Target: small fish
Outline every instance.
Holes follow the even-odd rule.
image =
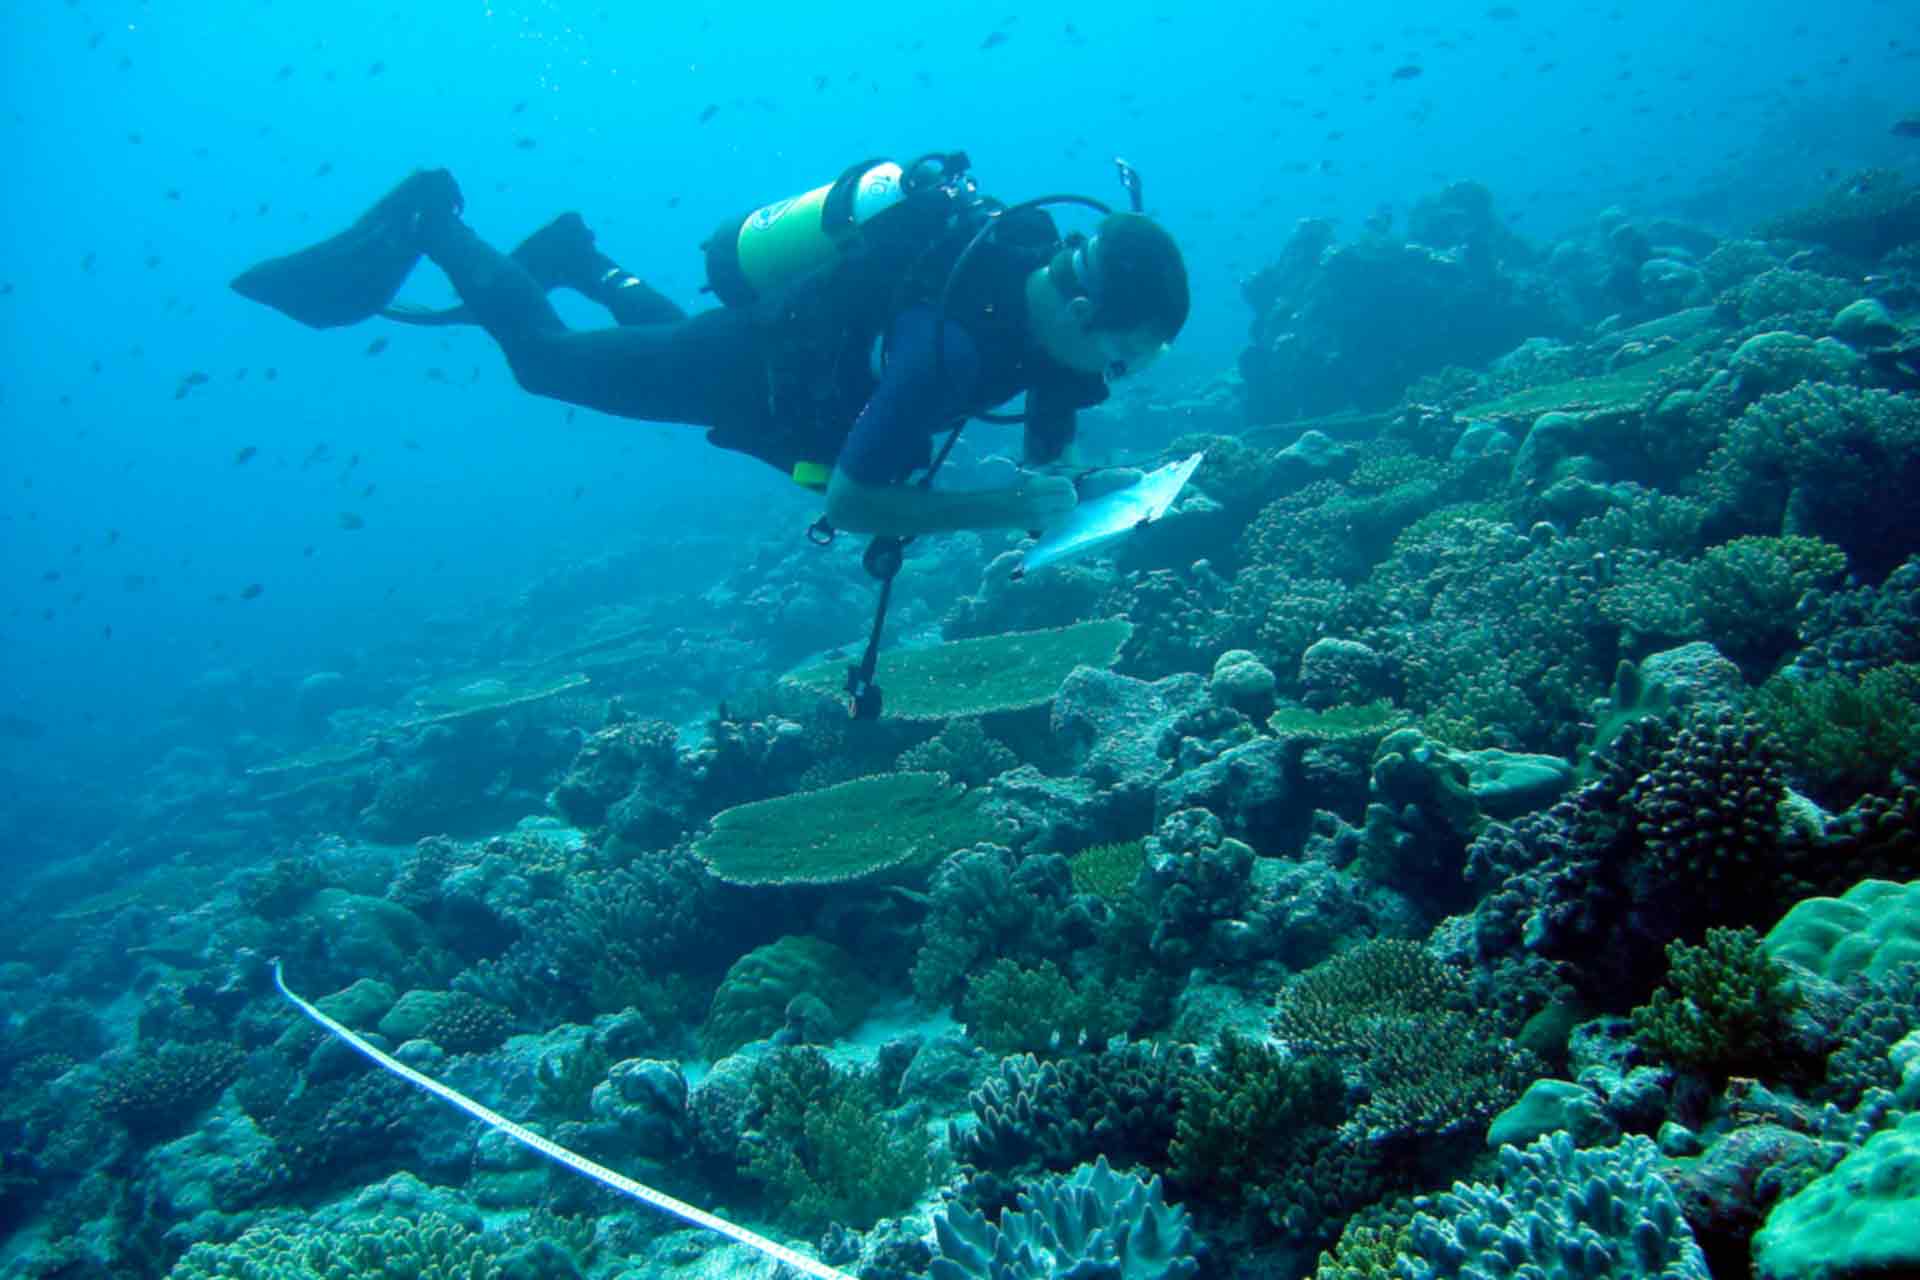
[[[238,449],[234,459],[234,465],[244,465],[258,454],[257,446],[248,445]]]
[[[146,584],[147,580],[142,574],[129,574],[123,581],[123,588],[128,592],[136,592],[142,589]]]
[[[91,273],[97,261],[97,253],[90,251],[83,256],[81,263],[81,269],[85,272]]]
[[[180,188],[168,188],[165,192],[165,198],[171,201],[179,201],[183,197]]]
[[[1519,18],[1519,13],[1516,8],[1506,5],[1496,5],[1486,10],[1486,17],[1493,21],[1511,21]]]
[[[1920,114],[1905,116],[1891,126],[1890,132],[1895,136],[1907,138],[1920,138]]]
[[[138,130],[127,134],[127,140],[130,144],[139,145],[143,142],[143,136]]]
[[[276,72],[275,79],[279,82],[284,82],[290,79],[294,73],[294,67],[290,64],[285,64]]]
[[[1001,30],[994,30],[987,35],[978,47],[983,50],[993,48],[1007,42],[1010,37],[1008,32]]]
[[[90,36],[86,45],[90,51],[98,49],[103,42],[106,34],[102,31],[95,31]]]
[[[698,118],[698,124],[705,124],[715,117],[720,109],[719,104],[710,104],[703,109]]]
[[[333,171],[334,165],[329,161],[324,161],[317,168],[314,176],[317,178],[323,178],[329,176]]]
[[[264,590],[263,584],[257,582],[247,584],[238,592],[238,598],[243,601],[248,601],[258,598]]]
[[[1418,78],[1423,74],[1423,68],[1415,64],[1404,64],[1394,70],[1391,74],[1391,79],[1403,81]]]
[[[516,139],[515,146],[519,149],[525,151],[531,151],[537,149],[538,143],[536,139],[528,136],[523,136]]]
[[[61,578],[61,572],[56,569],[48,569],[40,576],[43,583],[50,584],[58,582]]]
[[[376,484],[370,482],[363,490],[360,498],[365,499],[371,497],[374,493],[376,489]]]
[[[103,626],[103,639],[107,640],[111,640],[113,636],[113,628],[111,624],[107,624]]]
[[[268,367],[264,372],[264,379],[269,382],[274,382],[277,378],[277,369],[273,367]]]
[[[119,530],[111,528],[106,533],[106,543],[110,546],[116,544],[120,538],[121,534]]]
[[[314,554],[315,548],[311,543],[303,547],[302,554],[304,558],[311,558]]]
[[[160,264],[162,260],[159,255],[150,254],[144,260],[145,267],[150,270],[155,268]]]
[[[444,370],[438,367],[429,367],[425,372],[425,376],[428,381],[438,383],[443,383],[447,382],[447,377]]]
[[[421,449],[420,443],[416,440],[408,438],[403,440],[403,448],[413,451],[417,451]]]
[[[521,100],[514,103],[510,110],[510,114],[517,115],[522,114],[526,109],[529,103],[525,100]]]
[[[576,485],[572,494],[572,500],[577,501],[583,497],[586,492],[586,487],[583,485]]]
[[[357,514],[352,512],[339,512],[337,521],[340,528],[348,531],[359,530],[365,528],[365,520]]]
[[[386,337],[377,337],[370,342],[364,353],[368,357],[376,356],[388,349],[389,341]]]
[[[382,61],[376,61],[369,67],[368,74],[369,77],[376,77],[382,74],[386,69],[386,64]]]

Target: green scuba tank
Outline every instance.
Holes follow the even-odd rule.
[[[728,306],[744,306],[828,263],[867,222],[906,199],[908,180],[900,164],[877,158],[852,166],[831,183],[728,220],[701,246],[706,260],[709,290]]]

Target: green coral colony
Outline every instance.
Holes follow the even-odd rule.
[[[89,871],[14,883],[0,1074],[0,1216],[17,1232],[7,1276],[197,1280],[603,1280],[766,1273],[744,1245],[608,1194],[319,1035],[273,993],[271,956],[320,1012],[402,1064],[588,1160],[793,1249],[815,1273],[879,1279],[1625,1277],[1865,1280],[1920,1272],[1920,194],[1884,173],[1738,240],[1618,214],[1548,254],[1525,248],[1470,183],[1420,202],[1407,234],[1341,244],[1315,223],[1246,286],[1258,336],[1232,389],[1104,411],[1144,461],[1207,451],[1186,501],[1107,560],[1010,579],[1011,537],[908,566],[915,634],[882,656],[883,720],[846,718],[843,659],[791,669],[861,624],[798,560],[714,592],[780,616],[738,641],[735,612],[598,613],[562,644],[551,625],[590,585],[564,578],[531,593],[518,651],[496,671],[444,669],[383,712],[310,681],[305,735],[234,745],[230,792],[195,792],[190,761],[146,840],[107,847]],[[1409,345],[1343,313],[1362,294],[1419,299],[1469,337]],[[685,669],[718,710],[648,702]]]

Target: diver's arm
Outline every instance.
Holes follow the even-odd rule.
[[[907,476],[932,460],[928,427],[963,413],[981,363],[977,346],[962,324],[949,324],[944,361],[935,359],[936,320],[930,309],[920,308],[897,317],[891,334],[890,353],[879,383],[856,419],[837,457],[828,487],[826,519],[834,526],[852,532],[903,536],[968,529],[1040,529],[1072,508],[1076,500],[1071,484],[1060,477],[1028,476],[1009,487],[968,491],[933,490],[904,483]]]
[[[906,536],[970,529],[1006,529],[1029,530],[1042,528],[1073,508],[1077,499],[1072,482],[1061,476],[1027,475],[1021,483],[1003,488],[968,491],[932,490],[913,485],[877,485],[862,482],[836,467],[828,484],[826,517],[833,526],[849,532]]]

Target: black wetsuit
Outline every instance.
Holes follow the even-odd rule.
[[[719,307],[671,322],[588,330],[569,330],[531,274],[452,218],[425,229],[425,253],[446,273],[469,312],[497,341],[522,388],[534,393],[622,417],[705,426],[711,443],[763,459],[789,475],[802,462],[834,465],[864,484],[897,484],[931,461],[931,435],[964,414],[987,409],[1027,392],[1028,457],[1047,462],[1072,438],[1076,410],[1106,399],[1104,379],[1066,368],[1047,358],[1027,337],[1025,280],[1055,236],[1051,218],[1032,212],[1016,245],[999,232],[969,261],[950,298],[944,355],[944,390],[936,386],[936,289],[875,289],[873,279],[839,279],[831,268],[751,307]],[[957,249],[927,256],[941,280]],[[876,342],[885,357],[875,372]]]

